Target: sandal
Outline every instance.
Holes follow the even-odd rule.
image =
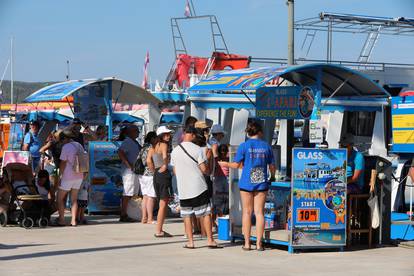
[[[195,249],[195,247],[194,246],[190,246],[186,244],[186,245],[183,246],[183,248],[188,249]]]
[[[154,234],[154,237],[159,238],[163,238],[172,237],[172,235],[164,231],[160,234]]]
[[[223,247],[217,244],[215,245],[208,245],[208,248],[211,249],[222,249]]]
[[[242,250],[245,251],[251,251],[251,247],[248,247],[242,246]]]
[[[58,219],[55,219],[53,225],[53,226],[60,227],[64,227],[67,225],[65,224],[61,224]]]

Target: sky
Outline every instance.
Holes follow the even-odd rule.
[[[174,61],[174,50],[171,33],[170,18],[184,16],[185,0],[18,0],[0,0],[0,78],[10,56],[10,38],[13,37],[14,79],[22,81],[55,81],[64,80],[66,75],[66,60],[70,60],[70,79],[96,78],[113,76],[139,84],[142,80],[144,58],[148,50],[150,57],[150,75],[153,82],[157,79],[162,83]],[[255,57],[287,58],[287,11],[286,0],[193,0],[197,15],[216,15],[230,52]],[[414,0],[295,0],[295,20],[319,16],[320,11],[378,16],[397,17],[401,16],[414,18]],[[382,62],[414,63],[414,37],[382,36],[378,42],[372,56],[372,60]],[[209,56],[213,50],[209,23],[205,20],[190,20],[180,25],[189,55]],[[356,61],[365,40],[365,35],[351,34],[333,34],[333,58]],[[318,33],[308,58],[326,58],[326,34]],[[300,46],[305,35],[305,31],[296,31],[295,36],[295,57],[301,56]],[[9,79],[10,73],[8,69],[5,79]]]

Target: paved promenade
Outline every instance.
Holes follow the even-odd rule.
[[[206,249],[204,240],[196,241],[197,250],[184,249],[183,226],[180,220],[170,218],[165,229],[172,234],[174,238],[157,239],[153,238],[154,225],[143,225],[139,223],[119,224],[114,217],[96,217],[92,218],[88,226],[37,229],[27,230],[17,227],[0,228],[0,276],[19,275],[116,275],[180,275],[338,275],[392,275],[414,275],[414,249],[392,247],[346,252],[320,252],[293,254],[288,254],[286,250],[272,248],[262,252],[253,251],[243,252],[240,244],[223,243],[224,249]]]

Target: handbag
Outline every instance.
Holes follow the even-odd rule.
[[[84,151],[83,146],[82,148],[72,143],[71,143],[76,149],[77,151],[74,157],[73,168],[73,170],[77,173],[85,173],[89,171],[89,157],[88,153]]]
[[[140,153],[139,153],[137,158],[134,164],[133,172],[138,175],[143,175],[145,171],[145,166],[142,160],[143,152],[147,149],[144,147],[145,148],[141,149]]]
[[[380,221],[380,216],[378,200],[377,194],[376,196],[373,191],[372,193],[371,191],[369,199],[367,201],[371,211],[371,225],[373,229],[375,229],[379,227]]]

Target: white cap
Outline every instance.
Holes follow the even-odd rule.
[[[161,126],[159,127],[158,127],[156,132],[157,136],[161,135],[165,133],[170,133],[173,131],[169,129],[165,126]]]
[[[223,133],[224,134],[226,133],[223,128],[220,124],[216,124],[212,126],[210,133],[213,134]]]

